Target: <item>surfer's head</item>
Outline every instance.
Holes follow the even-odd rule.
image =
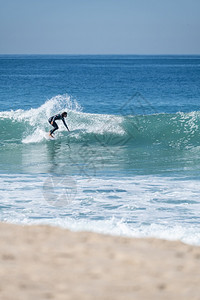
[[[67,112],[63,112],[62,114],[63,115],[61,116],[66,118],[67,116]]]

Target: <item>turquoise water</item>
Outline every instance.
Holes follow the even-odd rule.
[[[1,184],[0,221],[26,224],[41,223],[56,225],[76,230],[91,230],[99,232],[132,236],[152,236],[170,239],[179,239],[191,244],[200,244],[200,221],[199,217],[200,207],[199,201],[200,139],[199,131],[200,119],[199,99],[200,91],[200,56],[0,56],[0,178]],[[64,110],[68,111],[67,123],[70,129],[69,134],[59,120],[59,129],[55,134],[55,140],[50,140],[47,133],[50,128],[48,121],[49,117]]]

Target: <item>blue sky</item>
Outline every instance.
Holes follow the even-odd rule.
[[[0,54],[200,54],[200,0],[0,0]]]

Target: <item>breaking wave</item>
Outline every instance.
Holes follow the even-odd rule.
[[[116,115],[96,114],[84,113],[78,103],[67,95],[63,96],[59,95],[47,101],[43,105],[36,109],[10,111],[0,112],[1,143],[15,142],[20,143],[35,143],[46,142],[48,139],[48,132],[51,127],[48,122],[49,117],[64,110],[68,111],[67,123],[70,129],[70,133],[67,132],[62,122],[58,122],[59,128],[55,135],[57,139],[67,139],[75,143],[86,141],[93,143],[98,142],[102,144],[113,145],[122,145],[126,144],[141,145],[151,145],[162,144],[171,147],[187,147],[199,145],[199,137],[200,115],[199,111],[187,113],[165,114],[139,115]]]

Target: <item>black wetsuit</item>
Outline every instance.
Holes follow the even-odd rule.
[[[68,131],[69,131],[67,124],[65,123],[64,116],[63,118],[61,114],[56,114],[58,115],[53,116],[48,119],[49,123],[55,128],[51,130],[50,129],[50,134],[54,134],[52,133],[57,130],[59,128],[56,122],[54,121],[57,120],[62,120],[64,124]],[[52,123],[53,121],[53,125]]]

